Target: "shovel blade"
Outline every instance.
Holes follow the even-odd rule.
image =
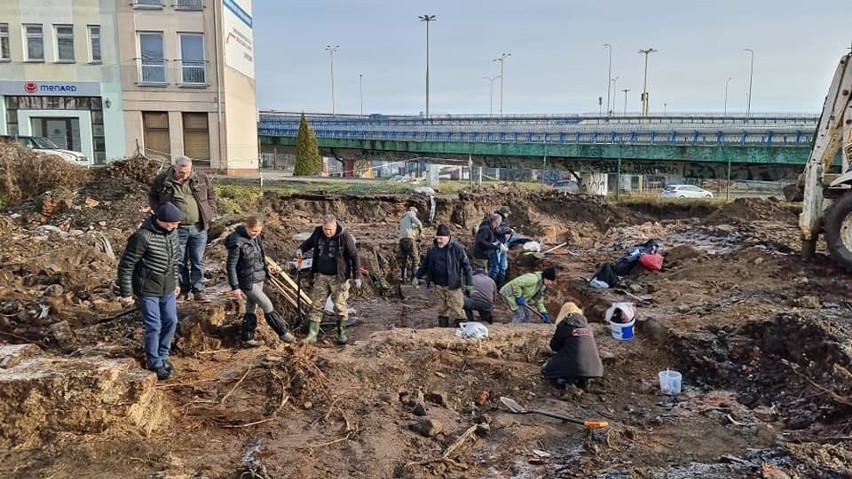
[[[504,405],[514,413],[523,414],[529,412],[526,410],[522,406],[512,399],[507,397],[501,397],[500,400]]]

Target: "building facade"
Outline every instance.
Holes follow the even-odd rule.
[[[251,0],[117,0],[117,24],[120,71],[127,150],[168,158],[182,154],[222,171],[236,174],[256,171],[258,167],[257,120],[251,4]]]
[[[258,170],[258,140],[251,0],[1,0],[0,5],[0,134],[46,136],[63,148],[83,152],[95,165],[138,153],[170,159],[177,155],[186,155],[211,168],[237,174]]]
[[[3,0],[0,4],[0,134],[42,136],[50,138],[61,148],[82,152],[92,164],[102,164],[108,160],[124,157],[126,153],[121,83],[119,79],[118,54],[114,41],[116,28],[116,2],[96,0]]]

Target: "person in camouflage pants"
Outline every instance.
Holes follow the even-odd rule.
[[[399,265],[401,273],[401,280],[406,283],[419,266],[420,255],[419,248],[419,241],[422,231],[422,224],[417,217],[417,209],[414,207],[410,207],[400,220],[399,237]]]

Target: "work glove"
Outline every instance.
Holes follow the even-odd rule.
[[[507,252],[508,250],[508,246],[505,244],[501,243],[499,246],[500,251],[503,252]]]
[[[473,292],[474,288],[473,285],[468,285],[466,286],[465,287],[465,294],[469,296]]]
[[[419,287],[420,283],[420,281],[417,277],[413,278],[411,284],[415,287]]]
[[[355,288],[358,290],[360,290],[362,286],[362,280],[360,279],[355,279],[354,282]]]
[[[544,312],[542,313],[541,314],[543,323],[551,323],[551,317],[549,313],[548,312]]]
[[[526,303],[526,299],[522,296],[518,296],[515,301],[520,306],[524,306]]]

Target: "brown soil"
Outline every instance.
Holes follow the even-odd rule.
[[[317,346],[280,344],[262,320],[258,332],[268,345],[252,350],[237,348],[240,305],[226,299],[221,240],[236,218],[222,219],[208,249],[208,302],[180,302],[181,327],[174,348],[175,377],[161,383],[142,368],[142,329],[136,311],[121,309],[111,291],[117,261],[109,256],[104,237],[118,255],[129,235],[147,214],[146,185],[160,166],[139,160],[118,164],[81,188],[38,193],[64,206],[44,209],[45,201],[33,200],[0,217],[0,436],[0,477],[314,478],[556,477],[651,478],[843,478],[852,475],[852,368],[850,280],[823,257],[804,265],[797,255],[796,217],[792,205],[772,200],[741,200],[719,207],[705,204],[693,215],[637,206],[619,207],[592,197],[530,192],[504,186],[436,198],[435,222],[427,224],[425,238],[431,238],[436,222],[449,222],[456,238],[470,247],[473,228],[487,212],[507,203],[514,227],[548,247],[568,243],[540,259],[511,250],[510,276],[552,265],[559,267],[558,282],[547,293],[548,308],[555,313],[564,300],[580,301],[592,322],[607,374],[581,394],[558,392],[538,375],[554,327],[544,324],[511,325],[509,312],[500,304],[488,339],[477,343],[456,337],[453,329],[437,329],[432,291],[399,283],[396,243],[397,220],[407,207],[416,206],[427,217],[429,199],[418,195],[357,196],[266,193],[253,208],[267,214],[266,240],[270,254],[283,263],[324,212],[337,214],[354,234],[371,279],[350,301],[360,322],[350,329],[350,345],[338,347],[326,335]],[[667,260],[661,272],[633,271],[619,290],[595,290],[586,283],[599,263],[619,257],[630,245],[658,237]],[[601,316],[612,301],[639,301],[637,337],[625,343],[613,339]],[[511,397],[524,406],[579,418],[609,421],[609,428],[592,430],[538,415],[511,414],[499,397]],[[675,398],[660,395],[656,372],[669,368],[683,372],[683,393]],[[280,301],[278,307],[295,323],[295,310]]]

